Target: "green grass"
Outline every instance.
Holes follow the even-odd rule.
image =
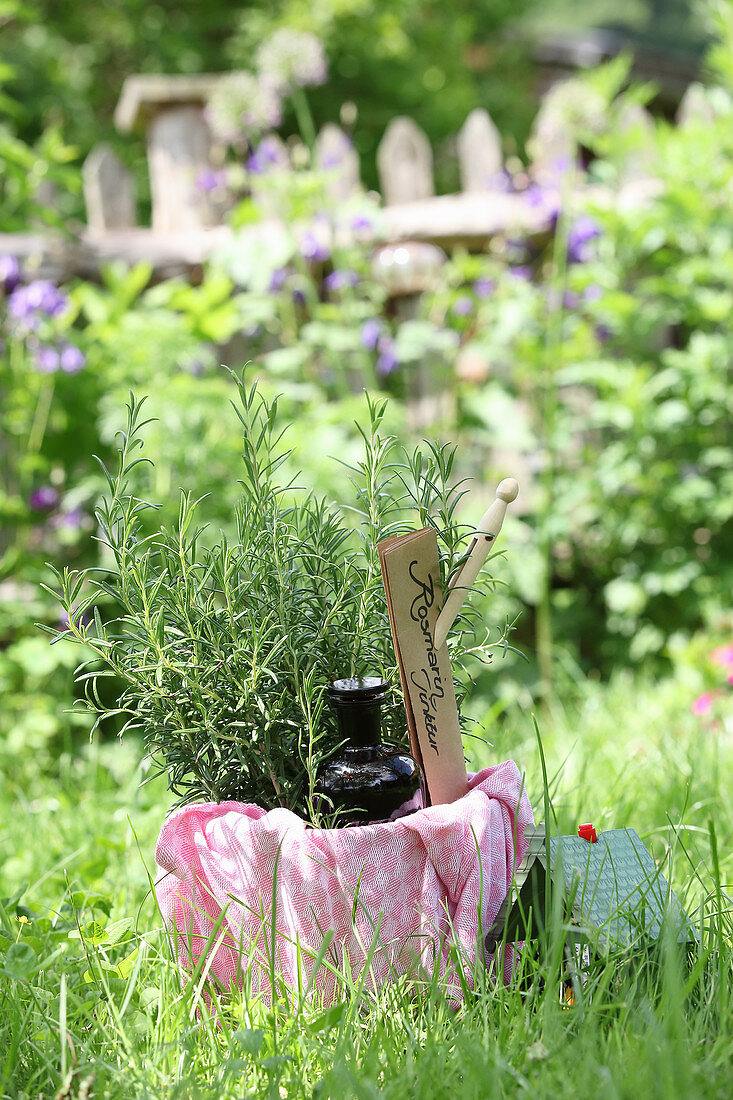
[[[169,800],[161,783],[138,788],[137,745],[111,743],[60,756],[54,775],[34,775],[34,758],[21,759],[0,790],[0,838],[3,854],[0,896],[24,893],[0,912],[0,1096],[7,1097],[440,1097],[544,1096],[729,1097],[733,1034],[731,914],[726,888],[733,869],[733,818],[728,799],[733,751],[729,734],[707,730],[691,715],[685,687],[672,681],[645,685],[620,676],[607,687],[588,685],[578,706],[543,716],[540,722],[558,830],[573,831],[585,819],[603,828],[633,826],[649,844],[702,933],[700,944],[687,962],[666,945],[636,968],[602,965],[592,974],[575,1008],[561,1006],[554,971],[535,951],[526,950],[518,979],[505,989],[479,973],[477,991],[458,1015],[447,1006],[440,990],[397,984],[371,996],[346,981],[343,996],[330,1013],[315,1005],[269,1008],[234,998],[221,1008],[218,1025],[202,1012],[200,981],[180,983],[150,890],[154,843]],[[494,721],[487,732],[494,746],[475,751],[477,765],[513,756],[527,771],[527,784],[539,819],[543,795],[532,716],[516,707]]]

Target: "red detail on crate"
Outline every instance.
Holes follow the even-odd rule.
[[[579,826],[578,831],[578,836],[586,840],[590,843],[595,843],[598,838],[595,828],[592,823],[584,823]]]

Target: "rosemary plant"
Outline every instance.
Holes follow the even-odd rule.
[[[237,378],[238,401],[234,406],[242,426],[243,477],[236,517],[236,540],[221,535],[213,548],[203,542],[196,501],[183,491],[176,526],[149,534],[146,513],[155,507],[136,494],[143,448],[142,402],[131,396],[115,472],[103,468],[109,487],[96,512],[101,539],[111,556],[111,567],[100,570],[54,572],[68,627],[64,634],[91,648],[95,659],[76,670],[89,704],[99,716],[122,715],[123,730],[140,729],[157,772],[165,772],[179,805],[193,801],[239,799],[268,807],[281,805],[307,815],[318,764],[337,747],[338,737],[324,706],[324,688],[336,677],[379,673],[396,685],[397,675],[376,544],[387,536],[428,523],[437,526],[446,575],[459,565],[463,534],[454,514],[464,488],[451,482],[456,449],[440,444],[409,454],[379,432],[387,402],[369,400],[363,459],[349,471],[355,492],[354,521],[343,510],[278,478],[289,452],[282,450],[277,405]],[[123,685],[117,707],[109,708],[102,701],[96,683],[102,676],[115,676]],[[387,717],[388,739],[398,745],[405,740],[404,713],[395,703]],[[460,628],[451,640],[454,661],[467,652]],[[103,622],[98,605],[115,608],[113,618]]]

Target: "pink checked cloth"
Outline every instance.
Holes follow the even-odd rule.
[[[182,965],[191,971],[204,951],[209,951],[210,971],[225,990],[246,981],[251,992],[270,999],[273,958],[277,979],[293,991],[305,990],[310,982],[328,1003],[335,996],[334,968],[341,970],[345,961],[358,976],[371,950],[368,980],[374,988],[420,963],[429,975],[437,964],[453,999],[461,1000],[461,987],[455,971],[456,950],[469,965],[484,957],[479,942],[479,913],[484,934],[490,927],[525,851],[524,828],[533,821],[530,806],[517,765],[510,760],[470,776],[468,793],[453,804],[430,807],[391,822],[328,830],[313,829],[291,811],[232,802],[189,805],[172,814],[163,826],[155,852],[159,873],[155,891]],[[314,976],[312,971],[326,932],[334,935]],[[273,878],[276,874],[275,922],[277,933],[273,954]],[[470,986],[470,965],[463,968]]]

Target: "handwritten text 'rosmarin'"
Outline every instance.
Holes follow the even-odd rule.
[[[440,756],[437,741],[437,702],[445,697],[440,675],[438,656],[434,646],[432,633],[428,619],[428,611],[432,607],[435,597],[432,575],[429,572],[427,581],[421,580],[412,569],[419,563],[415,560],[410,563],[409,574],[418,591],[411,603],[410,616],[421,628],[425,645],[427,665],[418,671],[411,671],[411,682],[417,690],[430,746]]]

